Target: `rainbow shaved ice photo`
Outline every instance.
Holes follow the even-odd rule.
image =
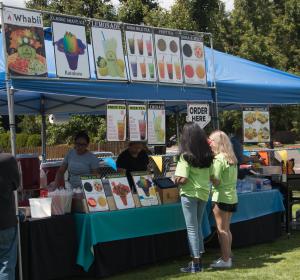
[[[126,206],[128,205],[127,198],[127,194],[131,192],[130,187],[119,182],[112,182],[111,184],[113,187],[112,192],[113,190],[113,193],[119,196],[121,200],[125,207]]]
[[[78,61],[79,55],[83,55],[86,48],[86,45],[72,33],[67,31],[64,36],[64,37],[54,43],[56,44],[59,51],[65,53],[68,63],[70,69],[72,70],[76,70],[78,66]]]
[[[150,189],[153,183],[148,179],[144,177],[141,176],[138,182],[137,181],[137,186],[142,189],[143,189],[144,192],[147,197],[151,196]]]

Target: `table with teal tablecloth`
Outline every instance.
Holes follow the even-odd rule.
[[[180,231],[185,229],[185,223],[180,203],[171,204],[156,206],[139,208],[117,211],[92,213],[88,214],[76,214],[75,218],[79,243],[79,248],[77,258],[77,264],[81,266],[87,271],[94,260],[93,246],[106,242],[160,234],[164,233]],[[265,191],[239,194],[239,200],[238,211],[232,216],[232,223],[236,223],[252,219],[277,212],[284,211],[281,193],[276,190]],[[210,204],[208,202],[202,225],[204,236],[207,237],[211,232],[211,228],[214,224],[214,220],[210,208]]]

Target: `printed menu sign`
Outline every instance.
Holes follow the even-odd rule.
[[[74,78],[79,79],[90,79],[90,73],[88,56],[87,47],[85,25],[85,21],[77,18],[66,17],[60,16],[52,16],[51,19],[52,23],[53,37],[56,65],[56,71],[58,77]]]
[[[146,106],[144,105],[129,105],[129,131],[130,141],[143,141],[147,140],[147,113]]]
[[[153,45],[153,31],[151,28],[143,26],[125,25],[125,29],[126,41],[128,57],[129,65],[129,69],[131,76],[131,80],[136,81],[157,81]]]
[[[156,104],[152,104],[148,106],[148,144],[157,145],[164,145],[165,143],[165,134],[166,130],[165,123],[165,109],[164,105]]]
[[[119,23],[112,22],[98,21],[93,21],[91,30],[92,32],[92,41],[94,54],[95,64],[97,79],[122,80],[127,80],[127,76],[123,49],[121,27]]]
[[[206,70],[205,66],[204,47],[203,41],[201,37],[185,34],[181,35],[181,43],[183,62],[184,77],[185,83],[190,84],[197,84],[206,85]]]
[[[21,9],[16,9],[7,7],[3,7],[3,18],[6,47],[6,53],[8,73],[15,76],[47,76],[47,65],[46,61],[44,37],[42,15],[41,13],[29,11]]]
[[[249,107],[243,109],[243,126],[244,138],[244,142],[270,142],[270,131],[269,112],[267,108],[257,108]]]
[[[155,29],[155,43],[157,62],[158,74],[160,82],[173,83],[183,83],[182,72],[181,61],[180,48],[179,33],[175,31],[168,30],[162,29]]]
[[[126,105],[122,104],[108,104],[107,107],[107,141],[125,141],[126,139]]]

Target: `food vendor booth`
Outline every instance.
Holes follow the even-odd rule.
[[[6,46],[7,65],[2,58],[0,105],[1,114],[9,113],[12,125],[15,114],[37,114],[84,113],[106,114],[108,125],[107,138],[111,141],[125,141],[128,134],[130,140],[148,140],[148,144],[161,145],[165,144],[165,116],[168,111],[175,112],[185,110],[187,103],[209,103],[213,122],[217,120],[218,103],[223,106],[242,104],[299,103],[300,81],[298,77],[204,47],[203,35],[211,39],[210,34],[161,29],[59,15],[50,13],[52,29],[43,31],[40,11],[35,11],[3,7],[4,34],[1,46]],[[187,246],[185,226],[176,188],[169,180],[156,181],[152,174],[134,174],[135,192],[131,191],[123,174],[112,174],[103,178],[83,177],[81,194],[73,193],[82,213],[56,215],[46,219],[28,219],[21,223],[21,241],[24,279],[54,279],[81,275],[106,276],[145,264],[187,254]],[[284,209],[281,196],[278,190],[244,192],[239,194],[239,211],[233,215],[232,226],[235,246],[246,245],[273,240],[281,235],[281,214]],[[214,222],[208,204],[203,222],[204,234],[207,238],[213,231]],[[10,21],[15,15],[21,13],[37,22],[31,25]],[[92,47],[87,44],[85,31],[87,21],[91,30]],[[152,157],[158,168],[162,169],[162,157]],[[165,199],[164,194],[169,191],[169,199]]]

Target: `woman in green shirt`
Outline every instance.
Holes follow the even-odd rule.
[[[222,131],[214,131],[209,137],[210,145],[214,153],[215,157],[213,165],[212,188],[212,206],[217,228],[218,237],[221,249],[221,258],[211,264],[211,267],[216,268],[230,268],[232,265],[231,253],[232,235],[230,231],[230,222],[232,213],[236,211],[238,199],[237,198],[236,186],[237,180],[237,159],[234,153],[232,145],[227,135]]]
[[[184,126],[180,143],[180,158],[175,171],[175,181],[180,187],[181,202],[186,225],[191,256],[192,256],[192,260],[187,267],[181,268],[181,272],[192,273],[202,271],[202,265],[201,258],[204,248],[202,230],[202,220],[207,200],[208,200],[210,187],[210,178],[211,174],[210,170],[213,160],[213,153],[207,141],[207,137],[204,131],[195,123],[188,123]]]

